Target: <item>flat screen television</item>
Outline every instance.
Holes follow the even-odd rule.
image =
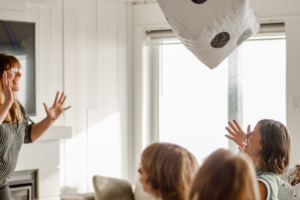
[[[22,76],[19,83],[20,85],[20,90],[17,94],[19,102],[24,106],[29,116],[36,116],[36,93],[35,70],[35,23],[8,21],[0,20],[0,53],[4,53],[12,55],[16,57],[20,62],[22,66],[23,70]]]

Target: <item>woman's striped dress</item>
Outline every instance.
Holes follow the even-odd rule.
[[[32,124],[28,124],[28,117],[25,110],[21,104],[19,104],[22,113],[23,119],[24,120],[20,123],[14,122],[16,123],[7,123],[3,122],[0,126],[0,181],[2,181],[9,177],[14,171],[16,167],[17,162],[20,149],[23,143],[31,143],[31,130]]]

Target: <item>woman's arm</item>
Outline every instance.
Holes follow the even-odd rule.
[[[55,122],[47,116],[45,119],[40,122],[36,124],[33,124],[31,130],[31,141],[34,142],[36,140],[45,133],[48,129],[48,128]]]
[[[51,108],[48,108],[46,104],[44,102],[45,111],[46,109],[47,116],[45,119],[40,122],[36,124],[33,124],[31,130],[31,141],[33,142],[43,135],[54,122],[63,112],[71,107],[71,106],[64,108],[62,106],[65,100],[66,100],[66,97],[63,92],[62,94],[59,100],[58,101],[59,93],[58,91],[57,93],[54,104],[53,105]]]

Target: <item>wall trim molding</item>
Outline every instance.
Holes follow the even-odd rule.
[[[44,5],[53,6],[58,6],[58,0],[27,0],[27,3],[32,4]]]

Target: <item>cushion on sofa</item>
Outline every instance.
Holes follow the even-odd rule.
[[[61,200],[95,200],[95,196],[94,198],[95,194],[93,193],[82,193],[84,194],[79,194],[69,195],[61,196]]]
[[[93,179],[93,184],[95,192],[95,200],[134,200],[132,190],[131,184],[128,182],[124,180],[99,176],[94,176]]]
[[[60,200],[83,200],[83,197],[79,196],[71,195],[73,196],[63,196],[59,197],[62,199]]]

